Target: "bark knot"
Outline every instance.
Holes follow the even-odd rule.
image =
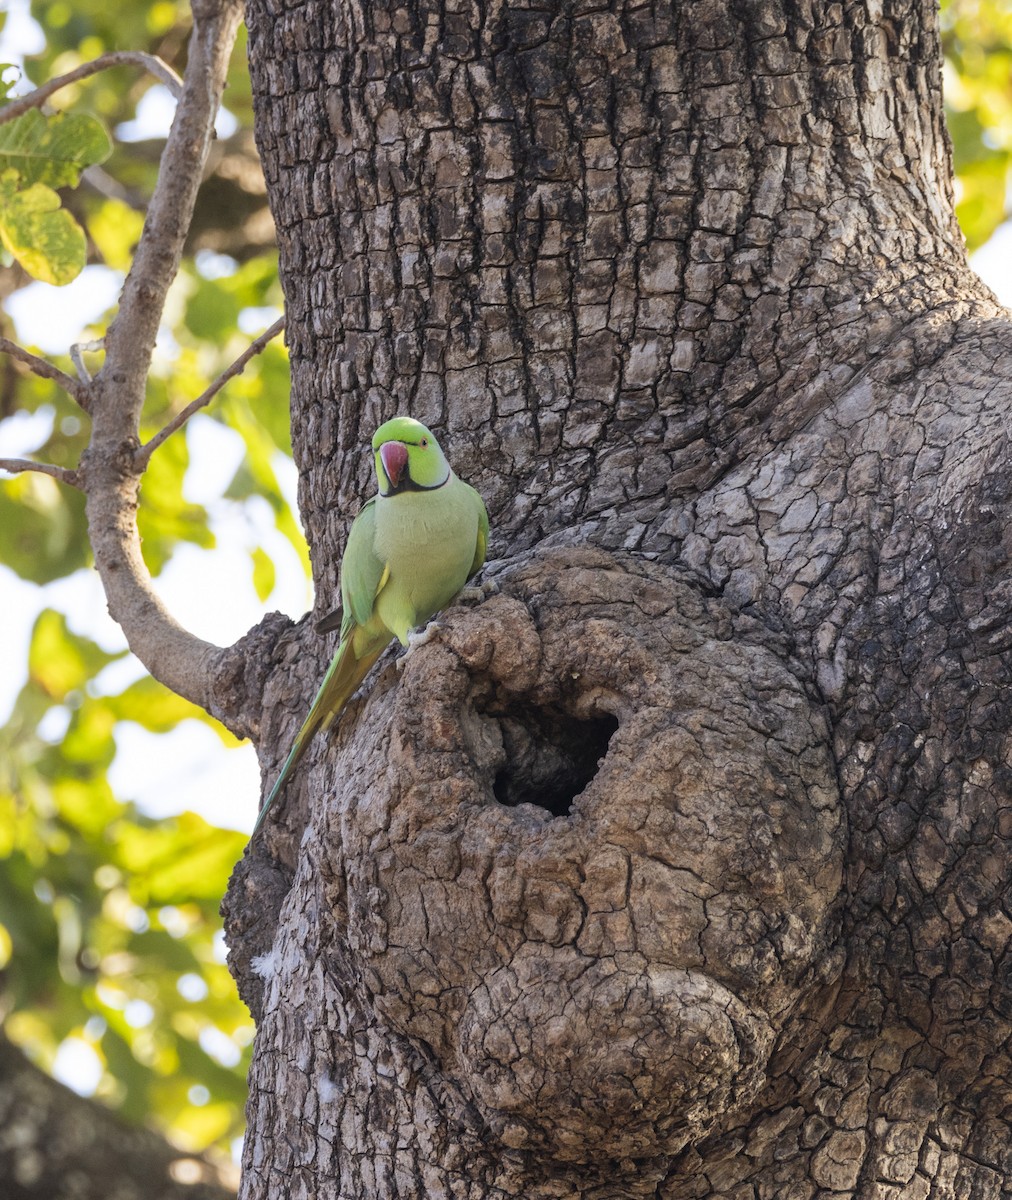
[[[450,609],[438,637],[380,676],[356,723],[340,730],[334,784],[318,791],[294,885],[309,870],[322,895],[319,936],[351,963],[379,1021],[432,1059],[441,1076],[476,1108],[489,1133],[510,1151],[572,1164],[670,1154],[703,1136],[716,1118],[746,1108],[759,1092],[780,1033],[833,966],[843,853],[843,822],[824,722],[803,687],[769,648],[736,640],[728,613],[671,569],[593,550],[554,551],[531,557],[501,575],[502,592],[476,609]]]

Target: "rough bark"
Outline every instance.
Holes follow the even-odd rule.
[[[235,1192],[219,1183],[215,1169],[203,1159],[183,1153],[149,1130],[129,1125],[96,1102],[79,1097],[33,1065],[0,1034],[0,1193],[8,1200],[227,1200]]]
[[[1009,411],[1012,328],[967,266],[952,212],[935,13],[926,1],[561,4],[555,8],[248,0],[259,140],[279,236],[293,363],[293,431],[321,610],[332,607],[344,530],[369,487],[365,439],[379,419],[406,410],[437,427],[457,468],[489,501],[499,596],[445,616],[443,632],[399,670],[387,661],[326,743],[313,748],[278,815],[237,870],[226,906],[234,972],[259,1020],[242,1195],[380,1197],[936,1198],[1003,1197],[1010,1191],[1010,946]],[[331,649],[307,622],[278,638],[264,695],[261,752],[272,774]]]

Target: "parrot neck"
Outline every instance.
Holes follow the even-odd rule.
[[[418,483],[405,474],[396,486],[391,485],[389,480],[385,480],[388,490],[384,491],[381,483],[379,494],[382,498],[389,498],[405,493],[434,492],[446,486],[454,476],[450,470],[440,482],[430,485],[424,485]]]

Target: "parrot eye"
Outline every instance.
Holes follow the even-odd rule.
[[[421,440],[420,445],[424,448],[428,446],[428,439],[423,437]]]

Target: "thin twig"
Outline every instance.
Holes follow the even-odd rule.
[[[98,352],[104,349],[105,343],[104,337],[90,341],[72,344],[69,351],[71,359],[80,378],[85,384],[92,383],[92,376],[83,360],[83,352]]]
[[[182,410],[148,442],[136,452],[134,462],[140,470],[144,470],[154,451],[195,413],[207,405],[228,381],[242,372],[249,361],[263,350],[270,341],[285,328],[285,318],[281,317],[259,336],[205,391]]]
[[[182,79],[170,66],[157,56],[137,51],[113,51],[102,54],[97,58],[47,82],[26,95],[12,101],[0,110],[0,125],[10,121],[31,109],[39,107],[55,92],[70,84],[111,67],[122,65],[140,65],[162,81],[178,101],[182,93]]]
[[[31,471],[48,475],[62,482],[76,487],[80,486],[78,475],[76,471],[50,464],[37,462],[25,459],[18,459],[0,458],[0,470],[13,474]]]
[[[45,360],[27,351],[7,338],[0,336],[0,352],[6,353],[24,365],[35,374],[58,384],[82,406],[86,409],[86,393],[82,384]]]

